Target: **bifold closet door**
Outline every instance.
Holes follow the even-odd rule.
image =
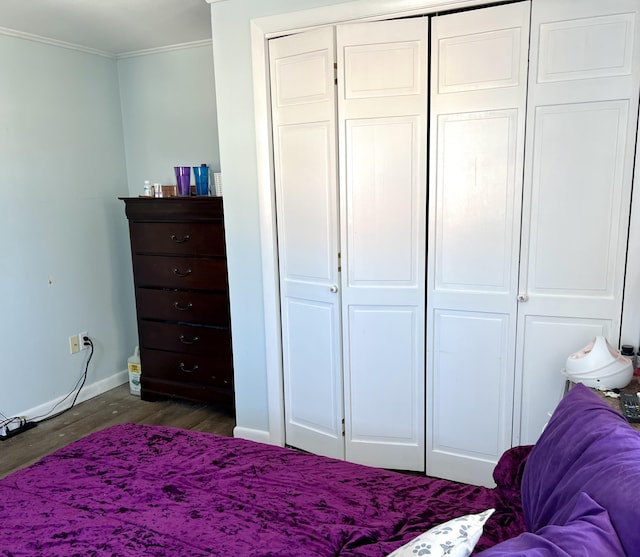
[[[334,68],[334,30],[329,27],[269,41],[275,186],[280,284],[286,443],[305,450],[340,459],[344,458],[343,424],[343,395],[338,254],[339,250],[338,197],[336,160],[336,118]]]
[[[350,461],[397,469],[424,470],[425,286],[426,250],[426,198],[428,18],[409,19],[337,26],[340,204],[341,218],[343,363],[344,367],[346,458]]]
[[[429,229],[427,312],[428,379],[427,388],[427,474],[486,486],[492,483],[492,471],[500,455],[511,445],[518,280],[518,266],[524,147],[530,2],[523,2],[436,17],[432,18]]]
[[[336,112],[331,29],[322,29],[270,41],[273,135],[280,280],[285,407],[286,443],[310,451],[379,467],[424,470],[424,302],[426,223],[427,18],[337,26],[337,85],[339,100]],[[336,183],[336,119],[337,113],[340,195]]]
[[[619,342],[634,160],[640,72],[640,4],[635,0],[534,0],[532,8],[532,30],[527,127],[527,143],[520,295],[518,326],[517,376],[514,444],[534,444],[562,395],[565,379],[560,373],[568,356],[602,334],[615,346]]]

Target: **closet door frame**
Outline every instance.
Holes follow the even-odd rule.
[[[283,384],[278,261],[277,256],[275,197],[274,191],[270,113],[268,39],[324,25],[430,14],[440,11],[479,7],[489,4],[486,0],[362,0],[353,2],[253,19],[250,26],[251,40],[254,108],[256,139],[256,167],[260,223],[264,313],[266,379],[269,426],[268,431],[236,426],[234,436],[283,446],[285,442]],[[636,318],[640,307],[640,257],[628,259],[625,275],[625,289],[622,316],[621,343],[637,345],[640,338],[640,321]],[[640,143],[637,143],[633,185],[628,251],[640,253],[640,178],[638,168],[640,157]]]

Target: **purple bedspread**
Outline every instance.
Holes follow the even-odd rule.
[[[263,556],[384,556],[434,525],[461,515],[496,508],[476,548],[485,549],[524,530],[519,491],[522,470],[529,448],[518,448],[507,452],[496,468],[496,490],[386,471],[248,441],[164,427],[126,424],[97,432],[58,451],[0,481],[0,556],[71,556],[196,556],[227,555],[236,557]]]

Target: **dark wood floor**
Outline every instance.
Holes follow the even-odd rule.
[[[33,463],[43,456],[95,431],[114,425],[125,423],[135,423],[165,425],[232,436],[235,419],[227,413],[214,407],[199,404],[177,401],[146,402],[129,393],[128,383],[76,406],[58,417],[46,422],[39,423],[36,427],[0,443],[0,478],[18,469]]]

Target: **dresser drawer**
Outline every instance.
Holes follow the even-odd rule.
[[[230,413],[235,413],[235,409],[234,390],[227,387],[222,388],[194,383],[190,383],[171,381],[144,376],[141,377],[141,399],[147,401],[154,401],[173,397],[199,402],[214,403],[226,408]]]
[[[214,356],[227,363],[231,368],[232,362],[232,355],[230,334],[228,329],[217,329],[209,327],[184,325],[183,324],[141,320],[139,325],[140,345],[144,348],[167,350],[201,356]]]
[[[222,358],[215,355],[209,356],[200,356],[149,349],[141,349],[142,375],[152,379],[156,379],[213,386],[220,388],[233,388],[233,374],[231,366]]]
[[[138,319],[166,320],[224,327],[228,327],[230,322],[228,297],[226,293],[202,292],[188,292],[172,290],[161,290],[142,288],[136,288],[136,300]]]
[[[214,223],[188,223],[184,222],[168,223],[158,223],[130,222],[131,245],[133,253],[180,255],[216,256],[225,256],[224,228],[222,222]]]
[[[136,286],[144,286],[190,289],[227,290],[227,275],[226,262],[225,258],[203,259],[193,257],[159,256],[133,254],[134,273]]]

